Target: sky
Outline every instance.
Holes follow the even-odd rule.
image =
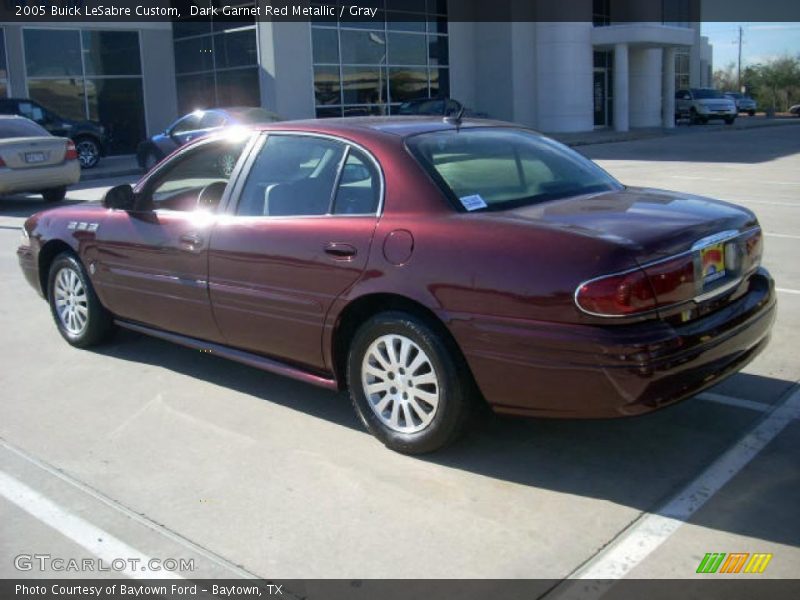
[[[713,66],[715,70],[724,68],[731,62],[736,63],[738,51],[738,26],[743,27],[742,66],[754,64],[787,54],[793,56],[800,56],[800,23],[796,22],[768,23],[769,22],[749,23],[719,22],[704,22],[701,27],[702,35],[708,36],[713,48]]]

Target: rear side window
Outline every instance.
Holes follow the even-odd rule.
[[[346,148],[345,144],[337,141],[309,136],[270,135],[258,155],[249,173],[237,207],[237,214],[244,216],[302,216],[327,214],[331,206],[334,187]]]
[[[49,132],[35,123],[27,119],[21,118],[15,118],[11,119],[0,119],[0,139],[20,137],[27,137],[50,136]]]
[[[351,147],[341,173],[334,203],[333,214],[372,214],[377,212],[380,194],[380,176],[374,164],[360,151]]]
[[[565,146],[534,133],[513,128],[478,128],[440,131],[412,136],[406,142],[412,153],[456,205],[468,210],[501,210],[552,199],[620,188],[620,184],[596,165]]]

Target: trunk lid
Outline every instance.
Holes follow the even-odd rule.
[[[41,136],[39,137],[9,138],[0,140],[0,157],[8,168],[15,169],[26,169],[59,164],[64,161],[68,139],[51,136]]]
[[[538,224],[565,230],[576,234],[597,237],[629,248],[640,265],[687,251],[699,240],[724,231],[744,231],[757,226],[757,219],[751,211],[736,205],[692,195],[653,189],[630,187],[622,190],[552,201],[503,212],[506,218],[530,221]]]

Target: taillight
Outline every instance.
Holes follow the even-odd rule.
[[[66,146],[66,150],[64,160],[78,160],[78,155],[75,144],[72,140],[68,140]]]
[[[675,258],[654,264],[622,274],[612,275],[588,281],[578,288],[575,298],[578,307],[588,313],[600,316],[626,316],[649,311],[665,306],[677,304],[693,299],[697,292],[695,263],[691,254],[686,254]]]
[[[656,262],[624,273],[611,275],[590,280],[580,285],[575,294],[575,301],[578,307],[585,312],[599,316],[619,317],[633,315],[664,307],[677,305],[694,300],[701,301],[715,294],[730,290],[745,276],[760,264],[763,249],[762,232],[757,228],[738,236],[729,236],[719,243],[701,245],[691,251],[660,262]],[[716,277],[714,273],[703,275],[703,255],[704,251],[712,262],[720,260],[724,253],[724,267]]]
[[[763,237],[760,229],[756,229],[749,233],[744,239],[744,244],[743,244],[746,263],[743,270],[748,271],[758,266],[761,261],[763,250]]]
[[[578,306],[587,313],[603,316],[623,316],[651,310],[657,307],[655,295],[644,271],[638,269],[627,273],[599,278],[587,282],[581,285],[576,292],[575,299]]]

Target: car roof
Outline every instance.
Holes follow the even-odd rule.
[[[254,125],[254,129],[265,130],[291,130],[324,133],[370,133],[390,135],[404,138],[416,134],[450,130],[487,127],[511,127],[520,128],[520,126],[508,122],[485,119],[464,119],[457,125],[453,119],[447,119],[436,116],[392,116],[386,117],[374,116],[372,117],[349,117],[284,121],[275,123]]]

